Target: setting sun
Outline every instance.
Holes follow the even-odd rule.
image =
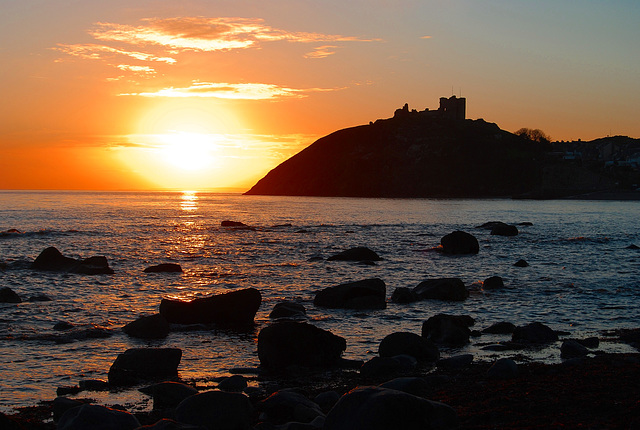
[[[160,145],[159,149],[168,163],[181,169],[192,171],[200,170],[211,166],[214,161],[214,152],[217,150],[215,140],[215,136],[188,132],[175,132],[157,136]]]

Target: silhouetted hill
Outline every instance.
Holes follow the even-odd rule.
[[[521,138],[481,119],[473,120],[452,119],[434,115],[434,111],[410,112],[405,110],[398,110],[393,118],[337,131],[322,138],[275,168],[249,190],[246,194],[263,195],[348,196],[371,197],[478,197],[509,196],[537,190],[542,182],[542,161],[546,149],[544,145]]]

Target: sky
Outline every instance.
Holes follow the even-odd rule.
[[[337,130],[393,116],[393,111],[408,102],[410,109],[437,109],[439,97],[460,96],[467,98],[467,118],[482,118],[512,132],[524,127],[541,129],[554,140],[589,140],[614,134],[640,138],[640,24],[640,3],[636,0],[599,1],[591,0],[347,0],[152,0],[0,0],[0,189],[175,190],[246,190],[274,167],[323,136]]]

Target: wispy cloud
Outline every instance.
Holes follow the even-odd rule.
[[[261,100],[287,98],[300,98],[307,97],[308,93],[315,92],[324,92],[340,90],[342,88],[330,89],[317,88],[297,89],[284,87],[272,84],[254,83],[243,83],[239,84],[221,83],[195,82],[189,87],[178,88],[170,87],[151,92],[127,93],[120,95],[127,96],[160,97],[169,97],[173,98],[188,97],[216,98],[227,99]]]
[[[315,48],[314,51],[308,53],[303,56],[306,58],[312,58],[314,59],[325,58],[331,55],[335,54],[336,45],[324,45]]]
[[[278,41],[283,41],[307,43],[330,42],[367,42],[380,40],[360,37],[304,32],[291,32],[266,25],[263,19],[257,19],[218,17],[214,18],[198,17],[178,17],[165,19],[151,18],[142,20],[142,25],[135,26],[111,23],[97,23],[95,28],[89,33],[98,40],[122,42],[137,45],[161,45],[174,50],[211,51],[242,49],[253,47],[261,42]]]
[[[99,60],[104,60],[111,59],[123,56],[142,61],[158,62],[162,62],[170,64],[176,63],[176,58],[159,56],[148,53],[136,51],[129,51],[102,45],[94,44],[59,44],[52,49],[62,52],[66,54],[84,59]]]

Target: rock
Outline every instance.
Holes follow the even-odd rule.
[[[585,346],[574,340],[567,340],[562,343],[560,350],[562,359],[569,359],[581,357],[588,355],[589,351]]]
[[[86,380],[79,380],[79,388],[83,391],[106,391],[110,389],[110,387],[107,381],[95,379],[90,379]]]
[[[99,274],[113,274],[114,272],[109,266],[106,257],[100,256],[90,257],[82,260],[78,260],[68,257],[63,256],[57,248],[53,247],[49,247],[42,251],[30,267],[34,270],[64,272],[92,275]]]
[[[327,261],[378,261],[382,260],[377,253],[366,247],[355,247],[331,256],[327,258]]]
[[[153,410],[174,409],[185,399],[198,393],[197,389],[189,385],[183,383],[170,381],[165,381],[138,389],[139,391],[152,397],[153,399]]]
[[[420,397],[424,397],[430,394],[432,388],[423,377],[400,377],[391,380],[379,385],[379,387],[400,391]]]
[[[177,348],[132,348],[117,356],[108,373],[108,379],[110,384],[116,386],[127,386],[150,380],[177,378],[177,369],[182,356],[182,350]]]
[[[82,406],[76,407],[68,410],[63,414],[58,423],[57,430],[112,430],[116,429],[121,430],[132,430],[141,426],[138,420],[131,414],[124,411],[112,409],[102,406],[97,405],[83,404]]]
[[[431,401],[400,391],[378,387],[366,387],[355,389],[344,395],[329,413],[325,421],[324,430],[387,430],[392,429],[415,430],[456,428],[458,424],[457,414],[453,408],[442,403]]]
[[[134,321],[127,324],[122,329],[128,336],[145,339],[161,339],[168,336],[170,328],[169,324],[165,318],[160,314],[155,314],[148,316],[143,316]]]
[[[64,321],[59,321],[61,322],[57,322],[53,327],[54,330],[60,331],[64,331],[72,329],[74,326],[74,325],[68,322]]]
[[[464,368],[468,366],[473,362],[474,358],[472,354],[464,354],[442,359],[437,361],[436,367],[447,370],[458,370]]]
[[[306,310],[303,305],[295,302],[289,301],[283,301],[276,304],[273,309],[269,315],[269,318],[274,319],[288,318],[289,319],[306,319]]]
[[[514,266],[519,267],[528,267],[529,265],[529,263],[523,259],[521,259],[514,263]]]
[[[391,301],[395,303],[410,303],[415,302],[419,300],[418,296],[408,287],[399,287],[394,290],[391,297]]]
[[[167,299],[162,299],[159,310],[169,323],[184,324],[209,324],[213,323],[221,325],[248,325],[253,324],[255,315],[261,303],[261,294],[256,288],[247,288],[226,293],[187,301]]]
[[[354,282],[346,283],[331,287],[329,287],[317,292],[314,299],[314,305],[319,307],[357,309],[382,309],[386,308],[386,285],[380,278],[373,278]]]
[[[241,227],[239,228],[249,227],[249,226],[241,222],[228,220],[224,220],[221,222],[221,226],[224,227]]]
[[[144,269],[144,273],[172,273],[183,272],[183,271],[180,265],[175,263],[162,263],[162,264],[151,266]]]
[[[479,251],[479,244],[476,238],[472,235],[463,231],[455,231],[449,234],[448,234],[441,238],[442,251],[447,254],[477,254]]]
[[[632,244],[628,246],[627,245],[626,249],[636,250],[640,249],[640,247],[634,244]]]
[[[151,425],[140,426],[137,430],[205,430],[205,427],[192,425],[188,424],[180,423],[171,419],[164,418]]]
[[[482,333],[497,334],[512,334],[516,328],[516,326],[509,322],[498,322],[482,330]]]
[[[78,386],[61,386],[56,388],[56,395],[59,396],[69,395],[73,395],[77,394],[82,391],[80,387]]]
[[[487,377],[490,379],[512,379],[517,377],[519,372],[517,364],[512,360],[508,358],[501,358],[496,361],[489,369],[487,372]]]
[[[330,390],[332,391],[328,391],[322,392],[315,396],[313,400],[316,404],[320,406],[321,409],[325,414],[329,412],[332,407],[338,402],[340,398],[340,394],[336,391]]]
[[[508,236],[517,236],[519,232],[517,227],[513,225],[506,224],[506,223],[499,222],[491,228],[491,235]]]
[[[483,281],[483,290],[491,290],[500,289],[504,288],[504,284],[502,278],[498,276],[493,276],[488,278]]]
[[[406,332],[397,332],[388,335],[382,340],[379,346],[379,353],[380,357],[392,357],[400,355],[409,355],[414,357],[419,361],[435,362],[439,357],[439,352],[437,347],[429,340],[414,333]]]
[[[474,324],[474,320],[470,316],[464,315],[454,315],[438,314],[423,322],[422,329],[422,336],[427,339],[437,344],[441,344],[455,346],[460,346],[469,343],[470,329],[468,328]]]
[[[43,293],[40,293],[29,297],[28,301],[31,302],[46,302],[53,301],[53,299]]]
[[[512,341],[515,342],[541,344],[554,342],[558,340],[558,336],[554,330],[543,324],[538,322],[534,322],[521,327],[516,327],[512,335]]]
[[[0,288],[0,303],[21,303],[22,301],[18,294],[14,292],[11,288],[7,287],[2,287],[4,288]]]
[[[590,338],[580,339],[575,339],[578,343],[590,349],[594,349],[599,347],[599,339],[596,337],[588,337]]]
[[[8,416],[4,413],[0,412],[0,428],[4,430],[24,430],[24,427],[17,421],[12,417]]]
[[[201,426],[210,430],[250,430],[253,417],[254,409],[246,395],[238,393],[231,393],[219,391],[207,391],[187,398],[178,405],[176,409],[176,420],[182,423]]]
[[[52,410],[54,422],[58,422],[64,413],[69,410],[76,407],[82,406],[85,403],[79,400],[71,399],[64,397],[57,397],[52,404]],[[1,425],[0,428],[4,428]]]
[[[232,375],[221,380],[218,384],[217,388],[220,390],[230,392],[241,392],[248,387],[247,381],[245,377],[241,375]]]
[[[262,366],[266,368],[283,369],[292,365],[297,365],[307,367],[326,367],[336,365],[346,347],[345,339],[307,323],[289,322],[285,321],[276,323],[262,329],[258,336],[258,355]]]
[[[365,377],[376,378],[392,376],[413,370],[417,365],[417,359],[412,356],[405,356],[383,357],[378,356],[371,359],[363,364],[360,369],[360,374]],[[404,357],[410,358],[410,360],[405,360]]]
[[[531,222],[521,222],[516,225],[523,226],[533,226],[533,223]]]
[[[319,416],[324,416],[320,406],[303,395],[293,390],[288,390],[284,389],[274,393],[262,401],[258,403],[257,408],[261,412],[261,416],[267,421],[276,425],[280,425],[289,422],[294,422],[309,423]]]
[[[421,299],[433,299],[449,301],[463,301],[469,296],[469,292],[460,278],[440,278],[434,279],[426,280],[417,285],[413,290],[414,294]]]

